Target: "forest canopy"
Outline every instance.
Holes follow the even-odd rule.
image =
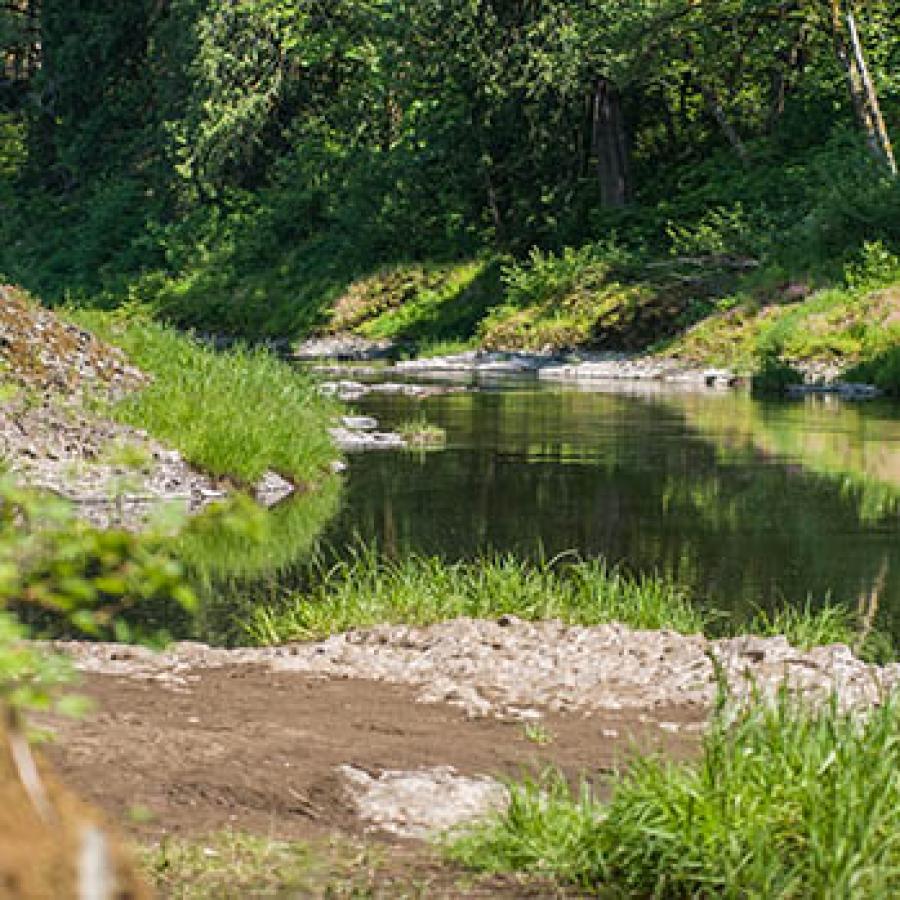
[[[757,257],[781,254],[798,271],[853,256],[867,241],[900,242],[900,203],[889,136],[900,116],[900,8],[895,0],[641,0],[225,0],[123,0],[115,5],[93,0],[10,0],[0,13],[3,47],[4,171],[13,172],[15,204],[28,221],[18,222],[0,267],[49,295],[105,289],[126,275],[154,270],[175,273],[229,247],[229,266],[278,266],[283,247],[306,247],[306,261],[320,253],[354,276],[399,259],[453,259],[491,251],[520,255],[608,239],[665,253],[674,233],[698,233],[713,219],[725,251]]]

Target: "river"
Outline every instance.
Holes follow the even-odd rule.
[[[454,560],[494,552],[549,556],[570,550],[586,557],[603,556],[636,572],[659,572],[689,585],[699,603],[740,617],[789,603],[822,602],[826,597],[853,604],[886,572],[880,599],[882,625],[900,636],[900,406],[878,401],[854,404],[817,396],[798,401],[759,401],[740,391],[689,392],[640,383],[547,388],[534,382],[508,381],[422,400],[371,394],[355,404],[359,412],[377,417],[386,429],[422,417],[446,430],[447,446],[441,451],[361,454],[351,456],[341,512],[324,538],[338,552],[357,541],[376,542],[386,554],[428,553]]]

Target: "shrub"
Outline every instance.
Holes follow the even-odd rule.
[[[752,376],[751,385],[754,394],[783,394],[790,385],[802,384],[804,380],[802,373],[788,363],[782,360],[775,350],[766,350],[758,356],[758,367]]]

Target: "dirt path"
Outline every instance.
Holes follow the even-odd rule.
[[[658,747],[670,756],[683,757],[695,752],[698,731],[672,732],[671,723],[696,724],[705,714],[695,707],[660,708],[650,716],[629,711],[595,715],[546,712],[537,744],[522,722],[470,717],[455,704],[416,702],[414,688],[357,679],[325,679],[305,674],[275,672],[268,666],[239,664],[198,670],[186,686],[114,675],[86,674],[80,690],[95,702],[94,712],[81,720],[45,719],[58,738],[46,751],[67,784],[95,803],[141,842],[157,842],[167,837],[199,837],[227,829],[311,843],[325,858],[328,871],[299,896],[545,897],[564,896],[556,886],[507,878],[476,878],[443,863],[429,844],[392,835],[363,817],[354,802],[353,785],[343,766],[376,778],[386,772],[411,772],[451,765],[459,776],[518,776],[558,765],[572,779],[609,772],[636,748]],[[427,806],[440,800],[426,784],[421,799]]]
[[[81,720],[53,720],[57,740],[48,753],[67,782],[121,821],[136,809],[148,810],[153,819],[131,828],[146,837],[201,833],[229,826],[287,838],[318,837],[334,831],[358,835],[372,828],[357,812],[342,765],[377,776],[387,771],[414,771],[425,767],[452,766],[460,775],[519,775],[555,764],[573,778],[609,771],[635,748],[657,747],[678,758],[693,752],[697,731],[672,732],[668,723],[698,723],[704,714],[695,708],[661,708],[648,715],[627,711],[592,716],[547,713],[540,726],[541,745],[527,735],[524,723],[487,718],[471,719],[455,705],[417,703],[410,687],[358,680],[327,680],[300,674],[274,672],[263,666],[239,665],[198,671],[196,680],[177,690],[156,682],[104,675],[87,675],[80,691],[96,701],[95,713]]]

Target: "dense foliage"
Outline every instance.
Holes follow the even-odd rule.
[[[247,333],[300,333],[321,321],[323,309],[355,277],[399,261],[457,258],[498,251],[524,257],[532,247],[593,246],[615,233],[632,254],[729,255],[765,262],[788,277],[820,269],[838,277],[866,240],[900,243],[900,196],[884,139],[900,115],[900,40],[896,0],[785,2],[781,0],[715,0],[709,3],[569,0],[426,0],[422,2],[275,0],[129,0],[117,3],[17,0],[0,11],[0,38],[6,46],[1,94],[4,232],[0,268],[46,297],[136,294],[155,299],[175,321]],[[865,96],[846,15],[854,13],[876,94]]]
[[[14,715],[21,708],[46,706],[53,698],[53,690],[68,679],[69,666],[44,648],[25,641],[24,620],[43,633],[152,642],[167,638],[166,610],[171,615],[194,608],[194,595],[185,583],[183,570],[166,535],[156,530],[139,535],[120,530],[99,530],[75,519],[72,509],[59,501],[16,488],[7,477],[0,478],[0,714]],[[148,605],[163,616],[146,615]]]

